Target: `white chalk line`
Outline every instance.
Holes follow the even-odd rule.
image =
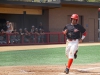
[[[74,68],[75,70],[80,71],[88,71],[98,69],[100,69],[100,67],[93,67],[95,68],[91,68],[81,69]]]
[[[60,75],[67,75],[64,73],[59,73],[61,74],[57,74]],[[74,74],[75,75],[75,73],[69,72],[69,75]]]
[[[36,73],[34,72],[28,72],[24,70],[20,70],[21,73]]]

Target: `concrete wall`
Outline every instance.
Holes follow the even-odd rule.
[[[76,13],[80,15],[78,16],[83,16],[83,26],[86,28],[87,32],[87,36],[84,41],[85,42],[94,42],[98,41],[98,8],[96,7],[83,7],[79,6],[77,7],[73,6],[75,7],[69,6],[68,7],[64,7],[52,9],[49,10],[49,30],[52,32],[59,32],[57,31],[61,32],[64,26],[68,23],[69,23],[68,19],[68,15],[73,15],[71,14]]]

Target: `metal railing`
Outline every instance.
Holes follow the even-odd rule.
[[[38,35],[34,33],[34,34],[27,35],[23,34],[16,34],[12,33],[8,34],[0,34],[0,46],[2,46],[9,45],[7,46],[12,45],[30,45],[43,44],[61,44],[66,42],[66,38],[65,35],[64,35],[60,32],[51,32],[49,33],[45,33],[42,35]]]
[[[62,0],[65,1],[73,1],[84,2],[100,2],[100,0]]]
[[[15,1],[26,2],[36,2],[41,3],[54,2],[58,2],[58,3],[62,1],[72,1],[85,2],[100,2],[100,0],[0,0],[1,1],[13,1],[17,2]]]
[[[54,1],[58,2],[57,1],[59,2],[61,0],[4,0],[7,1],[13,1],[17,2],[15,1],[26,2],[36,2],[41,3],[52,2],[56,2]]]

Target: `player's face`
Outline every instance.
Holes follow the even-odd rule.
[[[77,20],[75,19],[73,19],[71,20],[73,25],[77,24]]]

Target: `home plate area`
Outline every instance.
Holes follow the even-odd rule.
[[[73,65],[70,70],[69,74],[65,74],[63,71],[65,70],[65,66],[61,65],[55,65],[57,66],[52,65],[38,66],[34,65],[36,66],[8,66],[2,67],[1,65],[0,70],[0,75],[100,75],[100,64],[95,65],[97,64],[93,65]]]

